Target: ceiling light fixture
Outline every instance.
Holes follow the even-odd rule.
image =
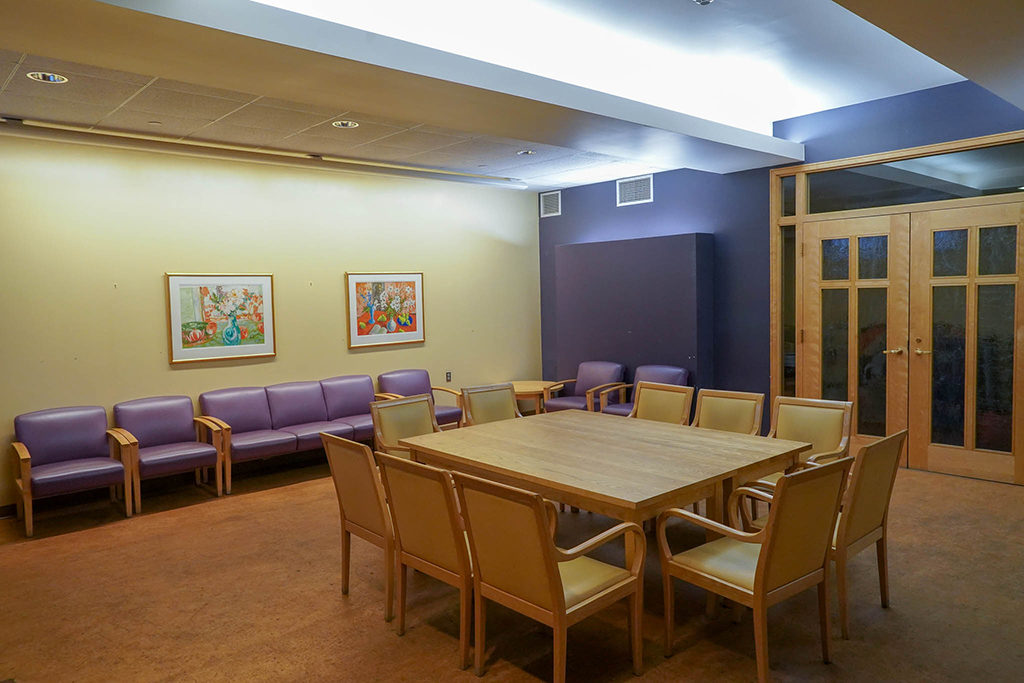
[[[34,71],[26,74],[28,78],[38,82],[53,84],[63,84],[69,81],[67,77],[60,74],[45,72]]]
[[[714,0],[693,0],[697,5],[704,6],[711,4]]]
[[[517,150],[516,154],[522,156],[535,155],[536,151],[532,149],[523,149],[518,151]]]
[[[339,128],[345,129],[358,127],[359,123],[354,121],[348,120],[338,120],[332,122],[332,126]]]

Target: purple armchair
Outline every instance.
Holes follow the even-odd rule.
[[[226,492],[230,495],[232,484],[232,463],[270,457],[295,452],[297,445],[296,433],[274,429],[266,391],[263,387],[244,387],[215,390],[203,393],[199,396],[200,412],[222,430],[225,485]]]
[[[599,410],[606,413],[624,416],[628,416],[633,409],[632,394],[629,402],[626,402],[626,391],[642,381],[681,386],[687,382],[689,373],[687,369],[679,367],[666,365],[643,365],[636,368],[633,384],[624,384],[617,387],[611,387],[602,391],[599,396],[600,402]],[[619,402],[611,402],[616,396]]]
[[[16,441],[11,445],[15,461],[15,485],[20,495],[17,501],[18,518],[24,517],[26,536],[33,536],[32,500],[102,487],[124,485],[125,515],[131,517],[131,478],[132,470],[131,447],[120,431],[107,429],[107,417],[104,408],[97,406],[80,406],[43,410],[20,415],[14,419]]]
[[[438,390],[452,394],[456,397],[457,407],[437,405],[435,399],[435,417],[439,425],[457,425],[461,419],[462,413],[460,392],[448,388],[431,385],[428,371],[421,369],[403,369],[380,374],[377,379],[380,393],[389,394],[393,397],[404,397],[425,394],[430,395],[434,399],[433,391]]]
[[[207,418],[195,417],[192,399],[187,396],[161,396],[122,402],[114,405],[114,416],[117,427],[133,446],[133,485],[135,512],[141,512],[141,480],[195,470],[199,482],[199,469],[214,467],[217,495],[222,495],[223,433],[219,426]]]
[[[375,394],[372,379],[369,375],[353,375],[328,378],[320,381],[329,420],[350,425],[353,431],[352,441],[372,441],[374,432],[370,404],[376,400],[389,398],[389,395]]]
[[[548,412],[570,409],[595,411],[595,396],[603,390],[622,383],[624,366],[618,363],[601,361],[587,361],[579,364],[576,379],[562,380],[544,390],[544,408]],[[573,384],[572,392],[553,398],[552,394],[565,388],[565,384]]]

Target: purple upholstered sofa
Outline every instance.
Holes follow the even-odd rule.
[[[18,514],[24,516],[26,535],[33,536],[32,500],[86,490],[124,484],[125,516],[131,517],[131,447],[118,430],[108,430],[106,410],[100,406],[78,406],[41,410],[17,416],[14,421],[16,441],[11,445],[15,458],[15,485],[19,494],[17,501]]]
[[[558,384],[545,390],[544,405],[545,411],[550,412],[569,409],[596,410],[598,406],[597,393],[623,381],[624,366],[618,363],[602,361],[586,361],[579,364],[576,379],[559,380]],[[551,397],[552,392],[561,390],[563,396]],[[563,385],[572,383],[572,388],[568,391],[563,390]]]
[[[369,375],[351,375],[328,378],[320,381],[326,406],[328,419],[333,422],[346,423],[352,427],[354,433],[350,438],[356,441],[372,441],[374,433],[372,417],[370,413],[370,403],[381,397],[374,393],[373,380]]]
[[[432,386],[430,380],[428,372],[423,369],[403,369],[383,373],[378,376],[378,384],[380,392],[402,397],[424,394],[430,395],[434,399],[436,420],[439,425],[458,424],[462,416],[461,399],[461,393],[445,387]],[[455,407],[449,406],[437,405],[433,390],[448,392],[454,395],[459,405]]]
[[[136,447],[133,488],[136,513],[141,511],[141,480],[207,468],[214,468],[218,496],[222,494],[222,447],[218,427],[208,419],[195,417],[192,399],[187,396],[158,396],[117,403],[114,407],[115,422]],[[206,440],[209,433],[218,433],[218,437]]]
[[[601,410],[606,413],[625,416],[629,415],[633,407],[632,394],[629,401],[625,402],[626,391],[641,381],[675,385],[685,385],[689,374],[687,369],[680,367],[665,365],[643,365],[636,368],[633,384],[628,384],[610,388],[601,392]],[[605,401],[612,398],[617,398],[619,402]]]

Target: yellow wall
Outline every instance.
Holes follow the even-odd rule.
[[[289,168],[0,137],[0,378],[0,423],[8,441],[13,439],[13,417],[23,412],[66,405],[99,404],[109,409],[118,401],[161,394],[197,394],[211,389],[384,371],[408,367],[428,368],[434,384],[444,384],[444,371],[453,371],[452,388],[478,383],[541,377],[537,197],[533,193],[457,183]],[[164,272],[273,272],[278,356],[274,358],[169,365]],[[345,271],[423,271],[426,343],[349,351],[346,341],[344,280]],[[13,502],[9,463],[0,468],[0,505]]]

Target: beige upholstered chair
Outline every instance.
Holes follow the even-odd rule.
[[[465,533],[454,490],[450,472],[378,452],[380,472],[393,520],[398,568],[397,603],[397,626],[399,636],[405,632],[407,568],[411,567],[459,589],[460,603],[460,633],[459,666],[466,669],[470,663],[470,633],[472,598],[472,575]]]
[[[833,548],[833,558],[836,563],[840,621],[842,637],[849,638],[846,569],[849,558],[874,544],[876,549],[882,607],[888,607],[887,553],[886,538],[888,508],[907,432],[903,430],[862,448],[855,458],[837,527]]]
[[[462,388],[463,421],[465,426],[521,417],[515,395],[514,386],[510,383]]]
[[[342,536],[342,593],[347,595],[349,591],[351,540],[353,534],[383,549],[385,569],[385,620],[390,621],[393,617],[395,557],[393,531],[384,493],[373,454],[366,445],[321,432],[321,437],[338,498]]]
[[[641,612],[645,538],[640,526],[632,523],[623,523],[569,550],[558,549],[550,534],[551,509],[540,495],[453,472],[470,543],[476,596],[474,653],[476,673],[482,676],[485,650],[485,609],[487,600],[492,600],[554,628],[554,682],[564,682],[566,673],[566,633],[569,626],[605,607],[624,599],[629,601],[629,624],[634,672],[639,674],[642,666]],[[631,534],[636,545],[629,568],[624,569],[585,556],[612,539]]]
[[[683,425],[689,424],[691,406],[694,393],[694,387],[664,384],[652,382],[641,381],[636,384],[634,395],[634,406],[628,417],[666,422]]]
[[[777,396],[773,407],[769,437],[811,443],[813,447],[801,454],[801,460],[814,463],[823,463],[848,455],[853,402]],[[772,486],[782,475],[781,471],[761,478],[757,484]]]
[[[375,450],[408,458],[409,450],[398,446],[399,439],[440,431],[435,415],[432,399],[428,394],[371,402],[370,407],[374,428]]]
[[[718,430],[749,434],[759,434],[764,400],[764,393],[755,393],[704,389],[697,392],[696,406],[693,426]]]
[[[666,510],[658,518],[658,536],[665,604],[665,651],[671,655],[674,637],[674,594],[672,578],[678,578],[753,609],[758,681],[768,681],[769,665],[767,642],[767,607],[817,585],[823,660],[829,662],[829,635],[828,585],[831,542],[841,499],[852,459],[844,458],[825,465],[808,468],[782,477],[779,481],[766,526],[755,533],[740,532],[742,499],[747,496],[769,501],[771,495],[756,489],[741,486],[730,496],[729,509],[732,528],[679,509]],[[723,537],[676,554],[669,547],[665,531],[667,521],[673,517],[683,518]]]

